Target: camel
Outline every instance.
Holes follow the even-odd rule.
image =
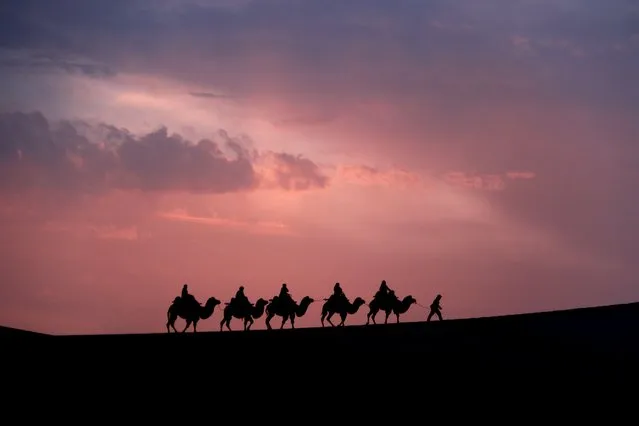
[[[367,319],[366,326],[372,318],[373,324],[376,324],[375,317],[380,310],[385,311],[385,324],[386,324],[391,313],[391,312],[395,314],[397,319],[397,323],[399,323],[399,317],[409,309],[412,304],[417,303],[415,299],[410,294],[400,301],[395,295],[395,298],[390,300],[387,306],[382,306],[379,301],[375,299],[369,303],[369,311],[367,315]]]
[[[331,321],[331,317],[335,314],[340,314],[341,321],[337,326],[344,326],[347,315],[352,315],[356,313],[360,307],[366,303],[361,297],[357,297],[352,303],[344,297],[342,300],[328,298],[322,307],[321,320],[322,327],[324,327],[324,320],[326,319],[331,326],[335,326]]]
[[[304,297],[299,304],[293,300],[291,302],[283,304],[279,302],[279,296],[275,296],[266,307],[266,312],[267,316],[265,321],[266,323],[267,329],[271,330],[270,321],[276,315],[283,317],[280,329],[284,328],[285,323],[290,319],[291,326],[294,330],[295,316],[300,317],[304,316],[310,304],[314,302],[314,299],[308,296]]]
[[[238,311],[234,305],[228,303],[227,302],[223,312],[224,316],[220,324],[220,331],[222,331],[225,324],[227,328],[231,332],[230,323],[233,317],[244,320],[244,330],[248,331],[254,322],[254,319],[259,319],[264,313],[265,307],[268,303],[264,298],[259,298],[255,304],[250,304],[250,310],[247,312],[243,310]]]
[[[179,316],[186,321],[186,327],[181,331],[184,332],[193,324],[193,332],[197,332],[197,324],[200,319],[204,320],[209,318],[213,313],[216,307],[222,302],[214,297],[210,297],[204,306],[203,306],[194,298],[184,301],[179,297],[175,297],[167,312],[167,317],[168,321],[166,325],[169,334],[171,328],[177,333],[175,326],[175,322]]]

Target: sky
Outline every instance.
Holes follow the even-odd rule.
[[[212,296],[227,302],[242,284],[250,300],[273,297],[285,281],[295,299],[328,297],[338,281],[349,298],[371,299],[383,279],[401,297],[412,294],[417,300],[401,321],[425,321],[428,304],[441,292],[444,318],[466,318],[639,301],[636,254],[639,249],[639,204],[632,195],[639,177],[639,7],[633,0],[394,0],[57,0],[24,0],[0,4],[0,324],[55,334],[165,332],[167,308],[185,283],[201,303]],[[296,323],[300,327],[319,326],[320,300]],[[219,330],[220,309],[198,325],[200,331]],[[368,307],[364,306],[347,323],[364,324]]]

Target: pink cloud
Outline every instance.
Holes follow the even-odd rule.
[[[491,191],[499,191],[504,190],[506,186],[503,177],[500,175],[493,174],[477,175],[468,174],[464,172],[450,172],[445,175],[445,180],[451,184],[457,186],[468,188]]]
[[[510,171],[506,173],[506,175],[509,179],[517,180],[518,179],[526,179],[524,180],[532,179],[536,177],[536,174],[532,172],[528,171]]]
[[[79,236],[89,236],[100,239],[108,239],[134,241],[138,240],[140,237],[136,226],[125,227],[90,225],[74,223],[46,222],[43,227],[43,231],[54,232],[61,232],[70,233]]]
[[[230,137],[225,131],[218,131],[215,140],[204,139],[194,144],[176,134],[169,134],[166,127],[139,137],[125,130],[108,125],[100,125],[98,131],[86,124],[75,126],[71,122],[51,123],[41,114],[12,113],[0,115],[0,136],[6,141],[0,153],[4,166],[0,172],[4,189],[20,191],[42,186],[54,190],[72,191],[80,193],[95,193],[115,190],[170,191],[200,193],[219,193],[254,190],[262,185],[287,190],[303,190],[326,187],[328,180],[311,160],[286,153],[259,153],[251,151],[243,144],[243,140]],[[260,161],[262,175],[258,175],[253,165]],[[99,139],[92,141],[86,136],[88,129],[89,134],[98,135]]]
[[[504,191],[507,187],[506,180],[527,180],[532,179],[536,176],[533,172],[523,171],[516,171],[500,174],[473,174],[462,172],[449,172],[444,177],[445,181],[455,186],[488,191]]]
[[[318,166],[312,161],[299,155],[295,156],[287,153],[280,153],[268,152],[261,155],[259,159],[259,174],[262,187],[267,188],[277,188],[292,191],[318,189],[322,189],[329,185],[330,181],[328,177],[324,175]]]
[[[248,221],[212,216],[196,216],[189,214],[185,209],[177,209],[172,211],[157,213],[161,218],[173,221],[198,224],[215,227],[228,228],[244,232],[262,234],[293,235],[295,234],[284,224],[280,222],[262,221]]]
[[[423,180],[418,174],[399,168],[392,168],[384,170],[374,167],[358,165],[338,165],[335,173],[338,180],[350,183],[361,185],[378,185],[390,187],[394,187],[411,188],[423,185]]]

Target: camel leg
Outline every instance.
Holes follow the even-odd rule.
[[[272,328],[270,324],[270,322],[273,316],[270,312],[266,317],[265,322],[266,326],[268,330],[271,330]]]
[[[167,312],[167,322],[166,324],[167,332],[170,333],[170,329],[172,326],[174,330],[175,329],[174,324],[177,317],[174,313],[172,308],[170,307]]]
[[[283,329],[285,324],[286,323],[288,319],[288,315],[284,315],[282,321],[280,329]]]
[[[328,315],[327,320],[332,327],[334,327],[335,326],[333,322],[332,324],[331,317],[335,314],[332,312],[331,311]]]
[[[344,313],[342,313],[341,315],[340,313],[341,322],[337,325],[339,326],[343,326],[345,325],[345,321],[347,317],[348,316]]]
[[[295,315],[293,315],[290,317],[291,327],[293,330],[295,327]]]
[[[386,311],[385,314],[385,322],[383,323],[387,324],[388,320],[389,317],[391,312],[390,311]]]
[[[399,313],[395,313],[396,317],[396,322],[398,323],[400,322],[399,317],[400,319],[400,315]]]
[[[186,332],[187,328],[188,329],[192,322],[191,320],[187,320],[186,323],[186,325],[182,332],[182,333]]]
[[[372,320],[373,324],[376,324],[376,322],[375,318],[377,314],[378,311],[376,310],[371,309],[367,315],[367,325],[369,324],[369,320]]]
[[[228,316],[226,313],[220,323],[220,331],[224,331],[223,330],[225,324],[227,328],[231,332],[230,323],[232,316]]]
[[[175,326],[175,318],[168,323],[167,324],[167,330],[170,334],[170,327],[175,333],[179,333],[178,332]]]
[[[321,318],[321,326],[324,327],[324,321],[326,317],[327,313],[324,311],[322,311]]]
[[[194,333],[197,332],[197,321],[194,321],[193,324],[193,331]]]
[[[178,332],[176,328],[175,327],[175,322],[177,318],[178,317],[172,317],[170,321],[170,325],[171,327],[174,331],[176,333]]]

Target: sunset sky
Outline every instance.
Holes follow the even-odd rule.
[[[165,332],[166,310],[185,282],[202,303],[211,296],[227,301],[242,284],[250,300],[273,297],[285,281],[295,299],[327,297],[338,280],[349,297],[370,300],[384,278],[400,297],[410,294],[426,307],[441,292],[444,318],[461,318],[639,301],[639,203],[636,199],[639,165],[639,5],[634,0],[61,0],[1,1],[0,7],[0,325],[58,334],[89,333]],[[320,302],[296,323],[302,327],[319,326]],[[217,309],[213,317],[200,323],[199,331],[218,330],[221,314]],[[423,321],[429,312],[414,305],[402,320]],[[366,305],[348,323],[365,323]]]

